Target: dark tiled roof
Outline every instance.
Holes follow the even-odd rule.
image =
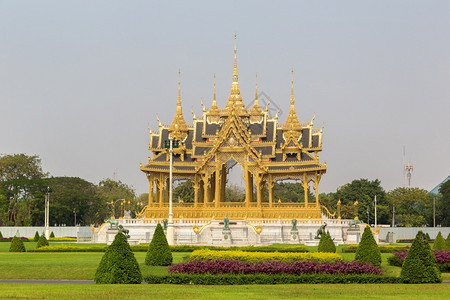
[[[274,122],[267,122],[266,125],[266,137],[261,140],[263,141],[272,142],[274,137],[274,133],[273,131],[275,124]]]
[[[263,155],[268,155],[272,154],[272,148],[271,146],[267,146],[265,147],[255,147],[255,150],[259,152],[260,151],[261,151]]]
[[[299,170],[309,168],[320,167],[316,164],[311,164],[309,165],[295,166],[291,166],[296,170]],[[269,166],[269,170],[280,170],[292,168],[291,167],[290,165],[285,165],[287,166]]]
[[[221,131],[220,130],[220,125],[215,123],[209,124],[206,121],[205,123],[206,127],[205,130],[205,134],[208,135],[216,135],[217,130]]]
[[[198,155],[203,155],[205,150],[207,152],[212,148],[208,147],[195,147],[195,153],[193,154]]]
[[[202,132],[203,122],[197,122],[195,126],[196,126],[196,130],[195,141],[198,142],[203,142],[207,140],[205,139],[203,139],[202,136]]]
[[[281,147],[281,143],[285,142],[284,141],[283,136],[283,131],[281,129],[277,129],[276,132],[276,148],[280,148]]]
[[[304,148],[309,146],[309,133],[310,129],[308,128],[304,128],[302,131],[302,136],[300,141],[302,144]]]
[[[158,148],[159,136],[154,135],[153,137],[152,135],[151,147],[154,148]]]
[[[319,147],[319,136],[315,135],[313,135],[312,138],[312,147]]]
[[[185,141],[185,147],[188,149],[192,149],[192,140],[194,131],[192,129],[188,131],[188,135]]]
[[[169,134],[168,129],[164,129],[162,130],[161,141],[161,147],[164,148],[164,141],[168,140],[168,138]]]
[[[301,155],[301,160],[306,161],[314,160],[311,158],[311,157],[306,154],[302,152]]]
[[[263,133],[263,122],[259,123],[257,123],[251,124],[249,125],[249,129],[251,130],[252,135],[262,135]]]

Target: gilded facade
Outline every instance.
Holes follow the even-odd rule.
[[[149,184],[149,203],[137,216],[147,218],[168,218],[169,149],[165,148],[170,138],[178,141],[178,147],[173,149],[173,179],[191,180],[194,188],[194,203],[185,203],[181,201],[173,204],[174,218],[212,218],[221,219],[225,217],[237,220],[251,218],[278,219],[322,219],[322,213],[329,214],[319,203],[318,196],[321,177],[326,171],[326,163],[319,163],[319,153],[322,149],[322,128],[313,128],[314,116],[310,122],[300,122],[295,107],[293,78],[291,82],[290,108],[286,120],[280,121],[278,115],[269,115],[268,107],[259,106],[257,85],[255,89],[255,98],[251,108],[247,108],[241,96],[238,78],[235,40],[233,76],[230,94],[224,108],[219,108],[216,98],[215,81],[211,106],[207,109],[202,102],[203,112],[201,116],[194,116],[192,125],[187,123],[183,114],[179,81],[175,116],[170,124],[159,123],[158,130],[150,132],[149,149],[152,153],[147,164],[140,164],[140,170],[146,174]],[[305,199],[300,203],[286,203],[281,199],[274,199],[274,186],[276,182],[285,180],[297,180],[301,182],[305,191]],[[245,182],[245,201],[238,203],[225,198],[225,190],[229,170],[235,166],[242,168]],[[308,199],[307,191],[311,186],[315,192],[315,199]]]

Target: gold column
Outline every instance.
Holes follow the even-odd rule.
[[[262,176],[258,174],[256,177],[256,182],[257,199],[257,206],[258,208],[261,207],[261,190]]]
[[[161,178],[159,181],[159,206],[162,207],[163,207],[164,191],[164,181],[162,179],[162,175]]]
[[[269,175],[268,186],[269,203],[269,207],[272,208],[273,204],[273,192],[274,184],[272,176],[273,175]]]
[[[150,207],[153,203],[153,195],[154,183],[152,178],[151,180],[149,176],[148,178],[149,184],[149,189],[148,204]]]
[[[320,206],[319,201],[319,194],[318,185],[320,181],[321,177],[321,175],[317,174],[317,171],[315,175],[314,185],[316,200],[316,207],[319,207]]]
[[[226,201],[225,197],[226,185],[226,164],[222,165],[221,180],[221,201],[224,202]]]
[[[205,174],[205,177],[203,178],[204,192],[204,206],[206,207],[209,201],[209,184],[210,178],[207,178]]]
[[[197,208],[198,204],[199,188],[198,176],[196,175],[195,174],[194,181],[194,207]]]
[[[215,182],[215,207],[218,208],[220,204],[221,186],[220,179],[221,181],[221,166],[220,166],[218,161],[218,157],[216,157],[216,163]]]
[[[169,200],[169,193],[170,183],[170,179],[168,178],[166,179],[165,190],[165,202],[167,202],[168,204]]]
[[[249,174],[249,178],[250,194],[250,203],[253,202],[254,193],[253,190],[254,181],[253,179],[253,175],[250,171]]]
[[[305,173],[304,172],[302,184],[304,189],[304,193],[305,207],[306,209],[308,206],[308,193],[309,185],[307,179],[307,174]]]
[[[245,200],[245,206],[248,207],[251,201],[251,196],[252,184],[250,184],[250,173],[248,170],[248,168],[247,157],[246,157],[244,169],[245,169],[244,171],[245,179],[244,177],[246,189]]]

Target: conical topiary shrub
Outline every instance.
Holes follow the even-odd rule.
[[[33,242],[38,242],[40,237],[39,233],[36,231],[35,235],[33,240],[35,241]]]
[[[0,238],[3,238],[3,236],[0,230]]]
[[[49,246],[49,243],[44,234],[44,232],[39,238],[39,239],[36,245],[36,249],[41,248],[39,247]]]
[[[318,252],[323,252],[336,253],[336,247],[333,241],[329,232],[326,233],[321,235],[321,236],[318,247]]]
[[[437,266],[435,257],[430,248],[429,244],[426,240],[425,234],[421,231],[419,231],[416,236],[406,257],[403,263],[400,278],[406,283],[436,283],[442,281],[440,272]]]
[[[26,250],[24,244],[22,240],[16,236],[15,235],[11,242],[10,249],[9,247],[9,252],[26,252]]]
[[[425,234],[427,241],[429,241],[431,240],[429,233],[427,233]]]
[[[355,260],[362,262],[366,262],[375,266],[381,266],[381,255],[380,251],[369,226],[365,227],[361,240],[357,248],[355,256]]]
[[[433,246],[433,250],[444,250],[445,246],[445,241],[440,231],[439,231],[434,241]]]
[[[445,249],[446,251],[450,251],[450,233],[449,233],[446,240],[445,245]]]
[[[107,249],[101,260],[94,277],[95,283],[106,284],[140,284],[142,281],[142,275],[137,261],[128,243],[125,235],[120,231],[115,237],[114,241]]]
[[[165,235],[162,226],[158,223],[155,230],[153,237],[148,249],[145,260],[145,265],[160,266],[167,266],[172,264],[173,259],[172,254]]]
[[[50,235],[50,238],[55,238],[55,236],[53,232],[53,230]]]

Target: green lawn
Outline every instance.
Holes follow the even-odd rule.
[[[324,285],[320,284],[314,285],[305,284],[299,285],[253,285],[231,286],[153,285],[100,285],[78,284],[34,284],[0,283],[0,298],[15,299],[23,298],[30,299],[160,299],[292,299],[306,298],[321,299],[351,299],[357,297],[361,299],[447,299],[450,292],[450,285],[444,284],[410,285],[395,284],[391,285],[380,285],[376,284],[370,285],[357,284],[339,285]]]

